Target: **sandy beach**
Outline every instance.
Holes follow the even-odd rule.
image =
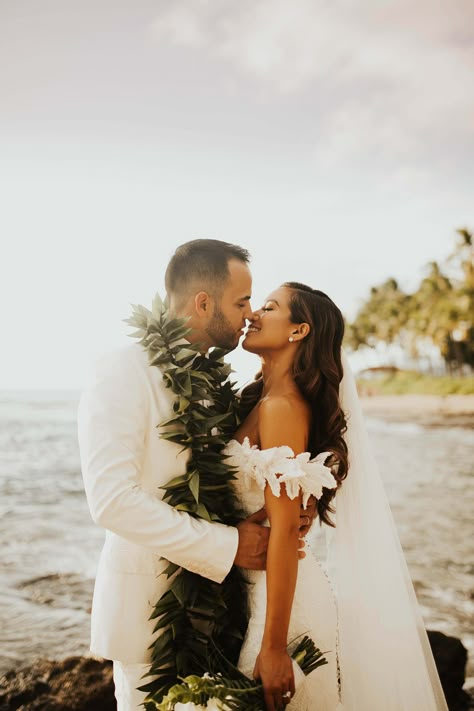
[[[474,426],[474,395],[448,395],[444,396],[430,395],[406,394],[408,395],[384,395],[362,396],[361,400],[363,409],[366,415],[400,422],[404,421],[415,422],[428,426],[451,426],[470,427]]]

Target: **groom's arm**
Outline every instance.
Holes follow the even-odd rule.
[[[99,361],[91,383],[81,399],[78,416],[79,445],[86,495],[93,520],[99,525],[136,544],[150,548],[155,553],[191,571],[220,583],[232,567],[239,542],[238,529],[217,523],[210,523],[176,510],[165,502],[141,488],[140,470],[144,458],[150,402],[150,385],[133,349],[123,349]]]

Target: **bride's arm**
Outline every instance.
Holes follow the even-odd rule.
[[[301,496],[292,500],[288,497],[285,485],[280,486],[280,497],[274,496],[268,484],[265,489],[265,504],[271,528],[267,556],[267,602],[265,626],[261,649],[254,670],[254,677],[261,679],[265,693],[265,700],[268,711],[276,711],[282,706],[284,694],[289,691],[294,695],[294,680],[292,662],[286,650],[288,630],[298,569],[298,546]],[[259,412],[259,436],[261,450],[284,445],[291,447],[296,454],[305,450],[307,425],[303,414],[298,414],[285,399],[276,398],[262,402]]]

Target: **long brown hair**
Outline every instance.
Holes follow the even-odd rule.
[[[339,385],[344,373],[341,360],[341,348],[344,331],[344,319],[339,309],[325,293],[297,282],[287,282],[282,285],[291,291],[289,304],[291,321],[296,324],[307,323],[311,326],[310,333],[300,342],[293,364],[293,377],[302,394],[310,405],[312,413],[308,447],[312,457],[323,451],[332,452],[333,472],[339,486],[348,473],[348,450],[343,436],[347,428],[345,416],[339,401]],[[241,400],[241,414],[244,418],[260,399],[263,388],[262,374],[258,373],[254,382],[244,389]],[[319,521],[335,527],[328,514],[335,512],[330,503],[337,490],[325,489],[318,503]]]

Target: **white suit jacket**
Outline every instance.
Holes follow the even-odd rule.
[[[127,663],[148,663],[151,657],[148,648],[154,638],[153,631],[154,622],[148,621],[153,606],[169,585],[166,577],[159,574],[167,565],[162,558],[220,583],[232,567],[238,544],[238,533],[235,528],[199,520],[176,510],[161,500],[163,493],[159,488],[172,478],[184,473],[189,452],[180,452],[181,446],[160,439],[157,424],[171,416],[174,394],[164,386],[160,368],[148,366],[148,356],[138,344],[133,344],[105,356],[98,361],[90,384],[82,396],[78,416],[79,445],[86,495],[93,520],[107,532],[99,563],[93,599],[91,627],[91,651],[99,656]]]

